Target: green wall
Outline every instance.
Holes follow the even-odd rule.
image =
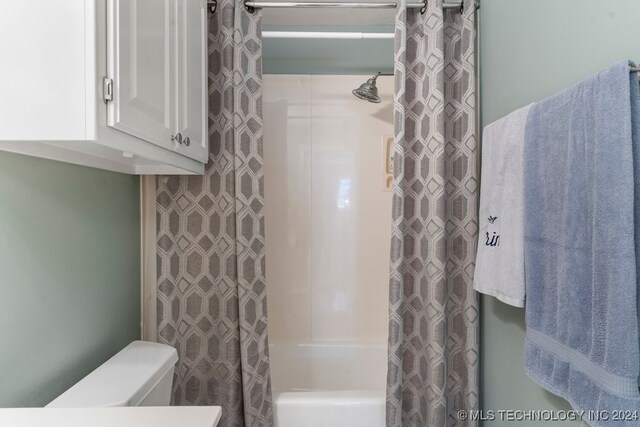
[[[47,403],[140,335],[140,265],[139,182],[137,177],[0,152],[0,407],[39,406]]]
[[[483,125],[487,124],[530,102],[544,98],[569,85],[622,59],[634,59],[640,62],[640,0],[483,0],[480,12],[481,32],[481,82],[482,96],[481,111]],[[482,300],[481,328],[482,340],[481,398],[483,409],[569,409],[568,404],[543,390],[526,377],[523,368],[524,320],[523,310],[511,307],[485,296]],[[484,425],[513,427],[519,423],[495,421]]]
[[[393,73],[393,39],[366,39],[360,40],[338,39],[263,39],[263,70],[265,74],[327,74],[332,75],[375,74],[376,72]],[[336,26],[332,25],[316,26],[299,26],[291,25],[285,26],[263,25],[263,31],[299,31],[393,33],[393,15],[390,13],[390,25],[382,26]]]

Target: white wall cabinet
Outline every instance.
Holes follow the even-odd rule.
[[[207,157],[207,11],[206,0],[59,0],[54,2],[34,2],[12,1],[3,5],[0,25],[0,149],[40,157],[132,174],[174,174],[203,173]]]
[[[208,155],[208,65],[207,6],[205,0],[183,0],[178,2],[177,27],[179,45],[177,49],[177,69],[178,87],[177,91],[178,107],[177,129],[184,139],[189,138],[190,144],[184,143],[178,147],[179,151],[185,150],[187,155],[206,162]],[[202,114],[203,110],[207,114]]]

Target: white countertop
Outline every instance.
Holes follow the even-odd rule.
[[[221,408],[216,406],[169,406],[167,407],[114,407],[92,408],[20,408],[0,409],[0,426],[33,427],[45,426],[50,427],[113,427],[216,427],[221,415]]]

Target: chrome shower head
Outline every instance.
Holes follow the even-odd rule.
[[[381,101],[378,95],[378,90],[376,84],[376,80],[380,73],[378,73],[357,88],[352,91],[353,95],[361,99],[374,103],[380,103]]]

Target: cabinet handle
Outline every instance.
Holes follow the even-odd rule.
[[[187,136],[184,140],[183,142],[185,146],[188,146],[186,147],[190,146],[190,138]]]
[[[171,138],[172,141],[176,141],[178,144],[182,144],[183,142],[183,137],[180,132],[175,135],[172,135]]]

